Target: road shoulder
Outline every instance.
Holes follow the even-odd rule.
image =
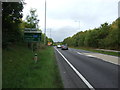
[[[82,55],[88,56],[91,57],[98,58],[107,62],[114,63],[112,64],[120,65],[120,60],[119,62],[120,58],[120,57],[110,55],[98,53],[93,52],[85,50],[75,49],[71,48],[69,49],[73,50],[78,53]]]

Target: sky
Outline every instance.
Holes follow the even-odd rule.
[[[46,35],[50,38],[52,38],[55,42],[62,41],[66,38],[71,36],[77,33],[78,32],[87,30],[92,29],[99,27],[100,27],[100,25],[106,22],[107,22],[110,24],[118,18],[118,4],[119,0],[46,0],[46,29]],[[45,0],[25,0],[26,5],[24,5],[23,14],[24,15],[23,17],[24,21],[27,14],[28,15],[31,8],[33,8],[37,9],[36,15],[37,13],[39,21],[39,26],[43,33],[44,33],[45,14]]]

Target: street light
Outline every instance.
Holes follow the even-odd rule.
[[[45,1],[45,23],[44,30],[45,28],[44,33],[45,36],[44,37],[44,46],[46,43],[46,0]]]

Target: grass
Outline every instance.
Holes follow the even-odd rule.
[[[63,88],[63,86],[59,72],[56,60],[55,61],[54,51],[53,47],[48,47],[37,52],[38,54],[38,62],[35,64],[33,59],[34,53],[29,49],[23,45],[19,45],[7,50],[3,50],[3,80],[2,85],[3,83],[3,88]]]
[[[120,56],[120,53],[116,52],[112,52],[99,50],[95,50],[94,48],[90,48],[80,47],[70,47],[72,48],[85,50],[93,52],[101,53],[104,54],[116,56]]]

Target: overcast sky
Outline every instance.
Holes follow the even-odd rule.
[[[47,36],[50,37],[50,28],[51,30],[51,38],[55,41],[62,41],[67,37],[71,36],[80,31],[84,31],[90,29],[96,28],[98,27],[102,24],[106,22],[107,22],[110,24],[115,20],[117,19],[118,15],[118,4],[119,0],[46,0],[47,2],[47,15],[46,13],[47,21]],[[24,16],[23,19],[25,19],[26,15],[30,13],[29,12],[30,8],[34,8],[37,9],[38,19],[40,20],[39,25],[41,30],[42,29],[43,34],[44,32],[44,19],[45,13],[44,15],[45,9],[45,0],[25,0],[26,4],[27,3],[24,7],[23,12]],[[80,20],[80,26],[79,24],[78,20],[79,22]]]

